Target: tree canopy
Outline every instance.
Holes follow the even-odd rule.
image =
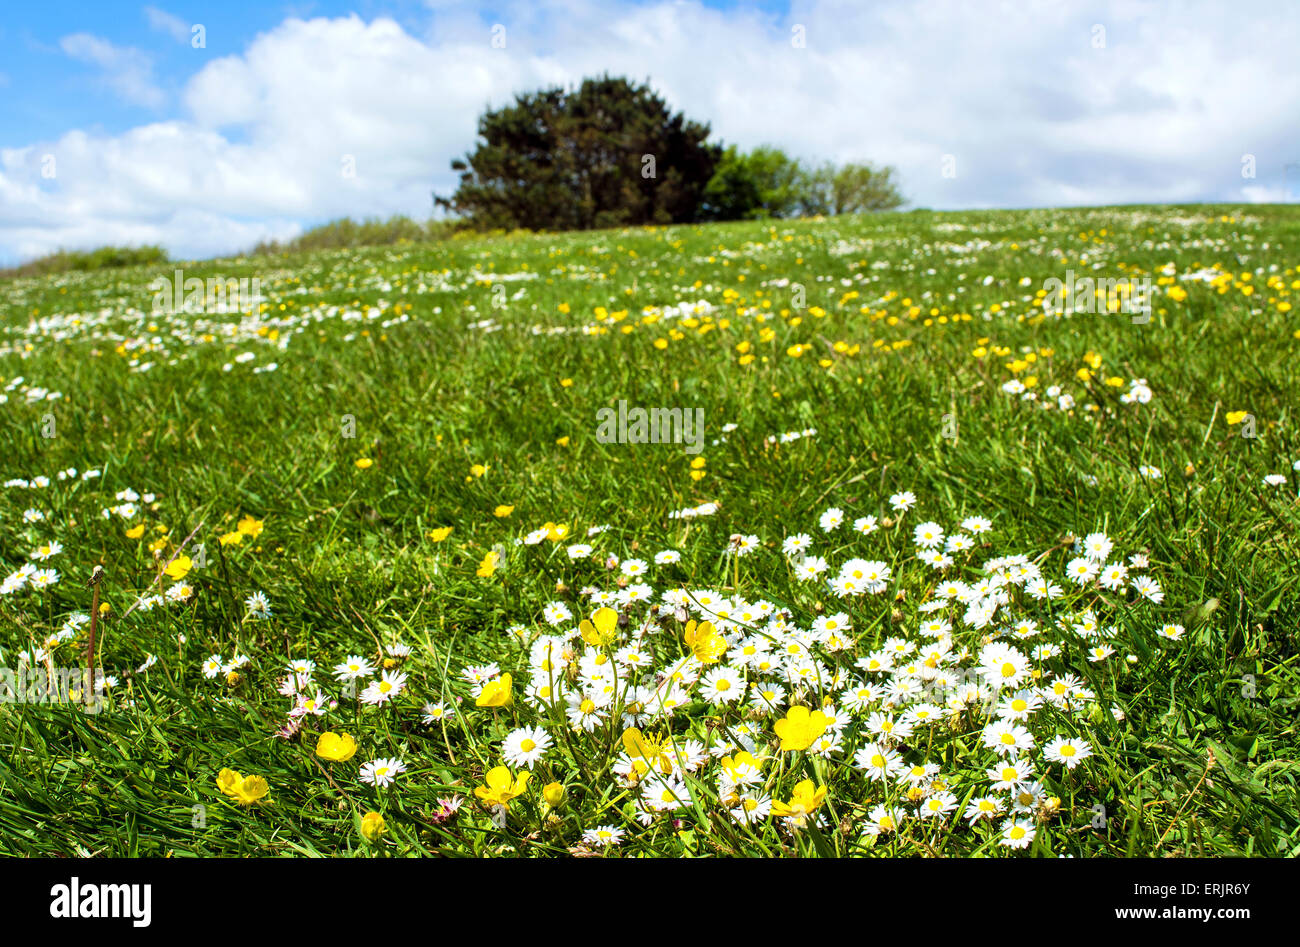
[[[511,104],[485,113],[479,120],[477,148],[451,165],[462,174],[454,195],[437,198],[437,204],[478,229],[576,230],[605,227],[856,213],[894,209],[904,203],[893,179],[893,169],[861,164],[807,166],[777,147],[761,146],[747,152],[709,142],[710,126],[672,112],[663,99],[647,85],[607,76],[585,79],[577,89],[553,88],[517,95]]]
[[[577,90],[554,88],[517,96],[513,104],[487,113],[479,120],[479,147],[452,168],[462,172],[459,186],[451,199],[440,199],[440,204],[484,227],[560,230],[629,225],[681,223],[697,220],[704,189],[713,175],[722,147],[706,143],[710,127],[671,112],[661,97],[647,86],[607,76],[585,80]]]

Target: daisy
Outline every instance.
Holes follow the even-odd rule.
[[[432,725],[446,718],[450,714],[442,702],[428,702],[422,708],[422,721],[427,725]]]
[[[971,800],[964,814],[964,817],[970,825],[981,819],[991,820],[1005,810],[1005,804],[995,796],[983,796]]]
[[[351,681],[368,677],[374,674],[375,669],[366,658],[358,655],[350,655],[341,663],[334,666],[334,677],[340,681]]]
[[[272,614],[269,600],[263,592],[257,591],[246,597],[245,604],[250,618],[261,620],[269,618]]]
[[[41,561],[45,561],[61,552],[63,548],[58,541],[51,541],[42,545],[30,554],[30,559]]]
[[[999,844],[1009,847],[1019,849],[1027,848],[1034,838],[1036,830],[1032,822],[1028,820],[1018,819],[1012,819],[1006,821],[1003,825]]]
[[[1159,582],[1148,576],[1138,576],[1131,580],[1131,586],[1145,598],[1157,604],[1163,603],[1164,594]]]
[[[1017,760],[1007,760],[987,770],[987,774],[993,782],[991,788],[995,791],[1009,791],[1013,790],[1022,783],[1032,780],[1034,776],[1033,765],[1026,759],[1022,758]]]
[[[511,731],[502,743],[502,754],[507,763],[515,767],[526,767],[531,770],[553,743],[544,728],[529,728],[525,727]]]
[[[1094,663],[1098,663],[1106,659],[1115,653],[1115,649],[1108,644],[1103,644],[1088,649],[1089,660]]]
[[[1127,569],[1123,564],[1111,563],[1102,568],[1099,579],[1100,585],[1106,589],[1115,590],[1123,588],[1127,579]]]
[[[681,559],[681,553],[675,550],[665,550],[656,554],[653,561],[658,565],[666,565],[678,563]]]
[[[932,549],[942,544],[944,537],[943,529],[939,524],[932,522],[927,522],[917,525],[914,529],[914,534],[913,538],[914,544],[925,549]]]
[[[903,811],[896,809],[889,809],[878,803],[868,814],[869,821],[863,830],[869,835],[877,836],[894,832],[901,826],[905,818]]]
[[[734,806],[729,807],[729,814],[739,822],[750,824],[755,824],[767,818],[771,814],[772,802],[770,795],[761,794],[757,796],[747,795],[741,795]]]
[[[997,721],[988,725],[982,732],[982,739],[985,746],[1001,754],[1009,754],[1029,751],[1035,746],[1035,740],[1028,730],[1022,726],[1004,721]]]
[[[832,507],[822,513],[819,519],[819,526],[825,532],[830,532],[838,528],[844,522],[844,515],[842,510],[838,508]]]
[[[910,491],[903,491],[892,495],[889,499],[889,503],[894,510],[901,513],[909,510],[916,502],[916,496]]]
[[[999,719],[1007,721],[1024,722],[1042,705],[1042,696],[1032,691],[1018,691],[1002,700],[995,712]]]
[[[815,579],[829,568],[827,561],[820,557],[810,556],[804,558],[794,569],[796,577],[803,580]]]
[[[614,826],[599,826],[595,828],[586,830],[581,838],[588,844],[607,847],[620,845],[625,831]]]
[[[1095,532],[1085,537],[1082,544],[1086,558],[1100,563],[1106,560],[1113,548],[1113,542],[1105,533]]]
[[[745,694],[746,684],[740,672],[733,668],[720,665],[708,672],[701,681],[701,695],[712,704],[719,705],[731,704],[740,701]]]
[[[957,807],[958,801],[954,795],[947,791],[940,791],[926,798],[921,804],[918,810],[919,816],[923,819],[933,818],[938,819],[943,819]]]
[[[407,678],[405,673],[390,671],[382,672],[380,679],[372,682],[363,690],[359,698],[362,703],[378,705],[388,702],[398,696],[404,688]]]
[[[386,787],[392,784],[396,776],[406,770],[406,764],[397,758],[381,758],[361,764],[359,777],[362,782],[379,787]]]
[[[868,743],[856,752],[854,762],[857,767],[864,770],[868,779],[887,783],[904,765],[889,748],[876,743]]]
[[[1096,577],[1100,570],[1099,564],[1093,559],[1079,556],[1068,563],[1066,569],[1067,577],[1075,584],[1081,586],[1086,585]]]
[[[580,693],[572,693],[565,696],[568,704],[567,715],[574,728],[591,732],[601,723],[604,717],[603,709],[593,697],[584,695]]]
[[[971,537],[965,534],[954,534],[946,539],[944,549],[949,553],[964,552],[974,548],[975,542]]]
[[[549,625],[556,626],[572,621],[573,616],[571,611],[563,602],[549,602],[543,609],[543,618]]]
[[[807,534],[801,533],[784,538],[782,545],[782,551],[789,559],[800,559],[812,545],[812,538]]]
[[[1058,736],[1043,748],[1044,756],[1051,761],[1062,763],[1068,769],[1072,769],[1084,759],[1092,755],[1091,745],[1083,740]]]

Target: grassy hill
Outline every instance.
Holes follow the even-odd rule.
[[[1297,734],[1297,360],[1300,338],[1300,207],[1199,206],[939,213],[473,239],[64,273],[9,281],[0,304],[0,554],[7,579],[0,591],[0,744],[0,851],[9,854],[473,854],[1286,855],[1300,847]],[[109,685],[96,702],[76,683],[55,702],[34,700],[22,682],[86,667],[92,631]],[[701,412],[703,434],[665,427],[668,443],[636,443],[635,408]],[[1083,277],[1114,281],[1080,310],[1050,305],[1059,280],[1077,303]],[[354,738],[356,755],[334,761],[316,752],[324,731]],[[366,764],[405,769],[387,787],[366,782]],[[601,428],[619,404],[631,427]]]

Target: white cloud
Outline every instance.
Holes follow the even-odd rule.
[[[150,58],[137,49],[117,46],[106,40],[88,33],[78,33],[63,37],[59,43],[64,53],[73,59],[100,67],[104,81],[126,103],[157,108],[165,102],[165,94],[154,84],[152,63]]]
[[[0,256],[25,255],[76,242],[160,241],[183,256],[234,250],[334,215],[427,214],[431,189],[447,194],[456,184],[448,162],[472,147],[478,114],[519,92],[603,72],[649,80],[675,107],[712,124],[715,137],[746,146],[772,142],[805,157],[893,163],[914,205],[946,208],[1285,198],[1283,165],[1300,160],[1300,74],[1291,67],[1300,29],[1287,0],[1243,10],[1207,0],[1189,0],[1176,9],[1146,0],[1096,0],[1085,7],[1060,0],[1018,0],[1014,3],[796,0],[788,17],[747,10],[718,11],[693,2],[550,3],[515,0],[489,22],[462,8],[431,10],[428,30],[416,34],[387,19],[289,19],[251,40],[240,54],[209,61],[183,85],[177,117],[109,136],[75,132],[0,157]],[[65,39],[64,51],[100,65],[121,92],[151,98],[152,74],[138,53],[83,35]],[[40,178],[40,155],[58,156],[58,178]],[[1242,154],[1256,155],[1258,179],[1241,179]],[[489,45],[495,21],[506,26],[506,48]],[[955,156],[956,177],[941,175],[943,155]],[[794,25],[804,26],[806,47],[791,45]],[[1095,24],[1105,26],[1105,46],[1094,47]],[[346,156],[355,160],[356,177],[341,174]]]
[[[145,6],[144,12],[149,23],[150,28],[156,31],[166,33],[178,42],[189,44],[192,37],[192,25],[172,14],[152,6]]]

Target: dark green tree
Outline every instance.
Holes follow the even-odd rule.
[[[673,113],[649,85],[636,85],[623,78],[603,77],[585,80],[575,91],[556,88],[516,96],[514,104],[486,112],[478,121],[479,145],[452,169],[462,172],[458,188],[450,198],[438,198],[436,203],[481,228],[552,230],[690,222],[699,218],[705,187],[713,176],[722,148],[706,143],[710,127]]]

